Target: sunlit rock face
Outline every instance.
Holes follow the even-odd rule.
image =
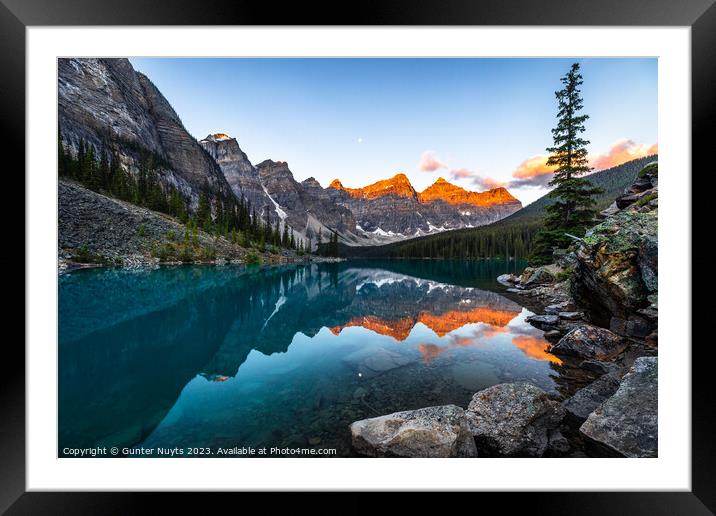
[[[468,191],[458,186],[451,184],[443,178],[438,178],[438,180],[418,195],[422,202],[428,202],[439,200],[454,205],[490,206],[501,204],[519,203],[519,201],[508,192],[503,186],[483,192]]]
[[[185,129],[179,117],[165,98],[147,77],[135,71],[127,59],[62,58],[58,60],[58,94],[59,128],[63,143],[70,152],[77,153],[81,139],[99,154],[103,150],[110,154],[112,150],[116,150],[122,166],[132,174],[138,174],[140,147],[165,162],[159,178],[162,183],[175,186],[187,196],[192,203],[196,203],[199,191],[206,182],[212,191],[229,195],[231,190],[218,166]]]
[[[387,241],[405,239],[445,230],[479,226],[499,220],[521,208],[521,203],[504,188],[498,188],[484,192],[471,192],[452,184],[441,178],[422,192],[417,192],[404,174],[400,173],[389,179],[382,180],[362,188],[347,188],[338,178],[327,186],[333,201],[350,209],[356,219],[358,233],[367,241],[382,239]]]

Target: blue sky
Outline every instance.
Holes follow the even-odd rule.
[[[419,191],[441,176],[468,189],[480,191],[491,186],[504,185],[525,204],[544,194],[549,171],[540,169],[546,147],[550,145],[556,110],[554,91],[561,87],[560,79],[575,59],[257,59],[131,58],[133,65],[155,83],[178,113],[188,131],[199,140],[210,133],[223,132],[235,137],[254,164],[267,159],[286,161],[298,181],[313,176],[324,186],[337,177],[347,186],[356,188],[403,171]],[[586,133],[593,162],[598,168],[647,153],[657,141],[657,59],[576,59],[582,65],[584,112],[590,115]]]

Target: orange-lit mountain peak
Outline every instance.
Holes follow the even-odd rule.
[[[221,140],[227,140],[232,138],[227,134],[225,133],[215,133],[211,135],[210,135],[212,139],[220,141]]]
[[[359,197],[367,199],[373,199],[388,195],[393,195],[407,197],[414,197],[417,195],[408,178],[404,173],[399,173],[388,179],[379,181],[361,188],[345,188],[339,179],[335,179],[328,187],[341,190],[348,192],[353,197]]]
[[[428,203],[439,200],[454,205],[473,205],[483,207],[489,207],[497,204],[520,203],[503,186],[484,192],[469,191],[451,183],[442,177],[438,178],[433,184],[420,193],[416,192],[409,179],[405,173],[399,172],[389,179],[381,180],[361,188],[346,188],[339,179],[335,179],[329,184],[329,188],[347,192],[351,197],[369,199],[373,199],[389,195],[414,198],[423,203]]]
[[[329,184],[329,188],[337,189],[341,190],[345,190],[345,188],[340,180],[336,178]]]
[[[344,325],[331,328],[330,330],[334,335],[338,335],[344,328],[358,326],[372,331],[381,335],[393,337],[396,341],[404,341],[409,335],[414,325],[415,321],[410,318],[395,320],[385,320],[375,316],[354,317]]]
[[[487,307],[480,307],[472,310],[454,310],[439,314],[433,314],[426,312],[421,312],[418,317],[418,321],[428,327],[436,334],[441,337],[451,332],[468,324],[483,323],[501,327],[506,325],[520,313],[518,311],[500,310],[494,309]]]
[[[491,206],[497,204],[520,202],[515,198],[504,187],[500,187],[483,192],[479,192],[469,191],[451,183],[440,177],[434,183],[418,195],[422,202],[429,202],[440,200],[449,204],[458,205],[466,204],[480,206]]]

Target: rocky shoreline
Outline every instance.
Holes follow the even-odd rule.
[[[285,249],[277,249],[275,253],[242,247],[223,237],[213,236],[200,230],[190,236],[192,255],[189,259],[178,260],[170,253],[165,253],[163,249],[178,246],[187,235],[187,227],[169,216],[94,192],[74,182],[61,179],[58,185],[58,267],[60,272],[84,268],[105,267],[144,268],[162,265],[199,264],[221,265],[226,264],[264,264],[271,265],[293,263],[338,261],[342,259],[299,254]]]
[[[550,344],[546,350],[564,360],[583,384],[562,399],[553,399],[536,386],[526,383],[502,383],[477,392],[466,409],[450,405],[400,412],[355,422],[350,427],[354,449],[360,454],[372,456],[433,457],[585,457],[656,457],[658,453],[658,230],[658,164],[649,163],[631,187],[600,215],[604,219],[569,249],[555,251],[555,263],[526,270],[519,276],[506,274],[497,278],[509,294],[529,297],[541,313],[528,317],[527,322],[540,329]]]

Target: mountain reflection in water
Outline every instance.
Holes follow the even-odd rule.
[[[186,266],[145,271],[107,270],[80,271],[60,276],[59,313],[59,448],[99,446],[188,447],[336,447],[339,455],[351,455],[348,425],[354,420],[402,410],[449,403],[465,407],[475,391],[506,381],[528,381],[558,395],[561,390],[559,376],[560,360],[545,351],[547,344],[540,331],[524,322],[530,311],[494,291],[494,277],[525,265],[512,262],[344,262],[336,264],[310,264],[266,268]]]

